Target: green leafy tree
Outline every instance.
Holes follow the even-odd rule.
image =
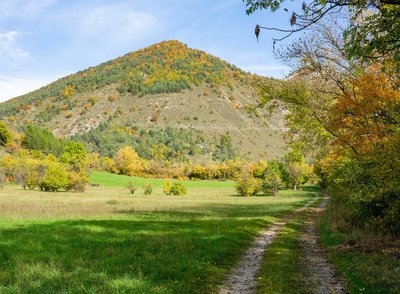
[[[22,146],[29,150],[37,150],[42,152],[46,154],[52,154],[56,156],[60,156],[62,154],[64,147],[67,143],[65,140],[56,138],[54,136],[51,132],[46,129],[33,125],[28,125],[23,128],[24,133],[24,137],[22,141]]]
[[[223,135],[222,134],[219,141],[216,145],[216,148],[212,156],[213,160],[218,161],[225,161],[230,160],[238,156],[238,151],[234,148],[232,144],[232,140],[228,133]]]
[[[280,164],[276,161],[270,161],[266,167],[264,173],[264,177],[262,183],[262,188],[263,192],[267,194],[271,193],[275,196],[279,195],[278,194],[280,184],[281,185],[282,181],[282,177],[281,173]]]
[[[85,163],[87,155],[87,152],[84,145],[82,143],[78,142],[69,142],[64,148],[64,152],[61,156],[61,161],[68,164],[73,167],[74,171],[84,171],[85,169]]]
[[[288,174],[288,184],[292,189],[296,191],[299,186],[304,183],[309,175],[310,167],[306,164],[304,156],[298,151],[294,151],[285,155],[285,168]]]
[[[0,146],[4,146],[11,141],[12,136],[11,135],[10,131],[8,129],[6,124],[2,121],[0,121]]]

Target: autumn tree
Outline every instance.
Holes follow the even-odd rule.
[[[332,143],[330,155],[322,160],[322,165],[329,177],[332,184],[340,187],[337,198],[335,194],[333,200],[347,208],[353,223],[361,227],[375,228],[387,231],[395,235],[400,234],[400,197],[399,181],[400,169],[400,161],[398,155],[400,151],[400,94],[398,82],[380,70],[380,66],[374,66],[369,68],[353,82],[354,91],[342,97],[332,109],[332,116],[331,125],[337,130],[337,134]]]
[[[365,74],[352,82],[353,91],[346,94],[331,108],[332,118],[330,121],[330,127],[337,130],[333,144],[339,147],[349,147],[356,154],[364,154],[369,152],[380,143],[388,144],[394,141],[400,124],[400,92],[398,89],[400,83],[381,71],[381,66],[377,65],[368,68]]]
[[[251,14],[258,10],[268,10],[272,12],[283,10],[288,13],[288,18],[289,28],[277,28],[269,26],[263,26],[257,25],[256,30],[257,39],[261,30],[273,31],[281,33],[280,37],[273,39],[274,43],[277,41],[281,41],[296,33],[303,31],[311,27],[329,15],[335,15],[342,11],[346,11],[350,15],[349,24],[344,33],[346,40],[345,46],[347,55],[350,59],[354,58],[364,60],[370,60],[379,57],[389,58],[395,60],[399,65],[400,59],[400,40],[397,35],[400,30],[400,2],[396,0],[372,0],[364,1],[342,0],[331,0],[329,1],[313,0],[309,2],[294,1],[298,4],[294,6],[294,10],[290,10],[284,5],[289,1],[283,0],[243,0],[246,4],[247,8],[246,13]]]
[[[114,157],[115,166],[121,174],[132,176],[141,174],[143,170],[143,165],[142,160],[134,149],[130,146],[127,146],[122,148],[118,151]]]

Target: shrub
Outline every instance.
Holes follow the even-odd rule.
[[[102,167],[103,170],[108,171],[112,173],[116,173],[118,172],[118,168],[117,168],[115,163],[114,160],[106,156],[106,157],[103,158],[101,163]]]
[[[261,189],[261,187],[260,180],[255,178],[249,173],[242,173],[242,175],[237,178],[236,181],[236,189],[240,196],[253,196],[257,194]]]
[[[75,172],[73,171],[68,173],[68,183],[65,189],[68,191],[80,192],[84,192],[86,188],[88,182],[88,178],[85,172]]]
[[[144,195],[151,195],[153,191],[152,185],[148,183],[146,183],[146,185],[145,183],[143,187],[144,189]]]
[[[61,164],[55,161],[50,161],[46,160],[46,165],[47,165],[44,177],[42,181],[41,181],[39,185],[40,189],[44,191],[57,192],[62,189],[66,189],[68,185],[68,174],[64,166]]]
[[[211,172],[207,167],[201,166],[194,166],[192,169],[191,173],[189,175],[190,178],[193,178],[202,180],[206,180],[211,178]]]
[[[187,191],[187,189],[183,184],[175,182],[171,185],[170,194],[173,195],[186,195]]]
[[[171,195],[171,183],[170,181],[166,181],[164,184],[163,189],[164,193],[167,195]]]
[[[129,181],[127,185],[127,187],[130,193],[133,194],[134,194],[134,193],[137,189],[136,185],[131,181]]]

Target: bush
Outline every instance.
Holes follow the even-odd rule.
[[[134,194],[134,193],[137,189],[136,185],[131,181],[129,181],[127,185],[127,187],[130,193],[133,194]]]
[[[153,189],[151,185],[152,184],[147,183],[146,184],[145,183],[143,187],[144,189],[144,195],[151,195],[153,191]]]
[[[47,166],[43,180],[41,181],[39,185],[40,189],[44,191],[57,192],[61,190],[62,189],[66,189],[69,183],[68,180],[68,174],[64,166],[61,164],[55,161],[47,161],[46,166],[47,164]]]
[[[164,185],[164,193],[167,195],[186,195],[187,191],[187,188],[182,184],[177,182],[171,183],[170,181],[166,181]]]
[[[73,171],[68,173],[68,183],[65,189],[66,191],[83,192],[86,190],[87,182],[88,184],[88,179],[87,175],[83,172],[75,172]]]
[[[167,195],[171,195],[171,183],[170,181],[166,181],[164,184],[163,189],[164,193]]]
[[[261,189],[261,185],[260,180],[255,178],[249,173],[243,173],[240,177],[236,179],[236,189],[240,196],[253,196],[257,194]]]
[[[175,195],[186,195],[187,191],[186,187],[183,184],[175,182],[176,183],[173,183],[170,190],[170,194]]]
[[[193,178],[203,180],[211,179],[211,172],[207,167],[201,166],[194,166],[192,169],[191,173],[189,175],[190,178]]]

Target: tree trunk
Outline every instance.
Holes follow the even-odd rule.
[[[278,192],[279,188],[280,187],[276,186],[273,188],[273,192],[274,196],[278,196]]]

